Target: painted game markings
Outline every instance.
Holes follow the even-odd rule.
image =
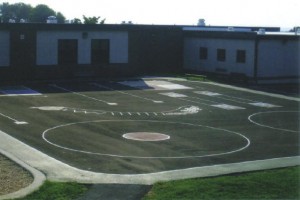
[[[92,97],[76,92],[65,88],[57,85],[55,84],[49,84],[49,86],[57,88],[61,90],[69,92],[76,95],[84,97],[90,99],[100,102],[113,106],[118,105],[117,103],[108,102],[103,100]]]
[[[167,93],[160,93],[158,94],[164,95],[169,97],[178,98],[183,98],[188,96],[186,95],[173,92],[169,92]]]
[[[140,116],[144,115],[145,116],[156,116],[161,115],[165,116],[178,115],[182,115],[197,114],[197,113],[202,110],[198,107],[196,106],[182,106],[176,109],[168,111],[156,112],[141,112],[123,111],[125,112],[117,111],[113,111],[95,110],[87,109],[75,108],[71,108],[59,106],[43,106],[39,107],[31,107],[31,109],[35,109],[43,111],[64,111],[64,112],[68,111],[74,113],[90,114],[101,115],[106,114],[110,114],[113,116],[117,116],[115,115],[122,116],[132,116],[136,115]]]
[[[194,93],[208,96],[218,96],[222,95],[222,94],[214,92],[206,91],[194,91]]]
[[[2,113],[0,113],[0,116],[4,117],[13,121],[15,124],[20,125],[24,125],[28,124],[28,122],[22,121],[17,120],[9,116],[5,115]]]
[[[42,95],[42,94],[30,88],[23,86],[7,86],[3,87],[0,87],[0,94],[2,94],[4,95],[0,95],[1,96],[29,96]]]
[[[151,99],[136,95],[126,92],[118,90],[116,90],[110,87],[108,87],[98,83],[90,83],[90,84],[98,87],[101,88],[107,89],[111,91],[115,91],[122,94],[141,99],[148,101],[150,101],[154,103],[164,103],[163,101],[155,100]]]
[[[42,137],[44,141],[53,146],[70,151],[92,155],[105,156],[121,158],[147,159],[175,159],[198,158],[209,157],[227,155],[236,153],[242,151],[246,149],[250,146],[251,142],[249,138],[244,135],[240,133],[221,128],[209,126],[198,124],[187,123],[168,121],[146,120],[95,120],[91,121],[86,121],[69,123],[60,125],[47,129],[42,133]],[[57,130],[63,128],[73,126],[77,126],[82,124],[111,123],[119,123],[121,122],[125,122],[145,123],[163,123],[167,126],[172,126],[177,125],[186,126],[186,128],[202,128],[234,136],[241,139],[240,143],[234,146],[230,146],[229,148],[217,153],[213,151],[205,154],[188,154],[184,155],[180,154],[172,156],[160,154],[159,156],[149,156],[124,154],[117,153],[90,151],[78,149],[75,147],[72,148],[59,144],[48,139],[48,135]],[[142,137],[151,139],[154,135],[158,136],[162,138],[169,139],[168,135],[163,134],[154,132],[151,135],[148,131],[144,135],[138,130],[135,132],[125,133],[125,137],[136,140]],[[120,140],[121,142],[123,137],[124,139],[124,134],[121,133]],[[196,143],[198,141],[192,140]],[[164,142],[162,141],[155,141],[158,142]]]
[[[156,80],[131,80],[129,81],[125,81],[117,82],[120,84],[135,88],[146,90],[146,89],[163,90],[172,90],[189,89],[193,89],[190,87],[179,84],[176,84],[168,81]]]
[[[218,104],[214,105],[211,105],[211,106],[227,110],[238,110],[245,109],[245,108],[237,106],[230,105],[226,104]]]
[[[124,134],[121,136],[126,139],[140,141],[149,142],[153,142],[166,140],[170,139],[170,136],[165,134],[153,132],[132,132]]]
[[[269,108],[282,107],[280,106],[267,103],[260,102],[257,102],[253,103],[248,103],[251,105],[259,107]]]
[[[296,115],[297,117],[299,112],[300,111],[267,111],[265,112],[259,112],[252,114],[248,117],[248,119],[250,122],[259,126],[268,128],[276,130],[284,131],[286,132],[299,133],[299,130],[294,130],[278,127],[277,128],[275,123],[272,127],[261,122],[258,122],[253,119],[253,117],[257,116],[261,116],[267,114],[273,114],[273,115],[270,116],[274,118],[274,113],[296,113]],[[295,119],[295,124],[299,123],[299,119]],[[261,119],[262,121],[262,116]]]
[[[247,99],[243,98],[236,97],[222,94],[218,93],[216,93],[208,91],[194,91],[194,93],[204,95],[209,96],[220,99],[236,102],[237,103],[246,104],[250,105],[265,108],[267,108],[282,107],[278,105],[274,105],[269,103],[260,102]],[[225,96],[229,98],[225,98],[222,96]]]

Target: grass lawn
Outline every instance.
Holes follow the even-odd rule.
[[[42,187],[37,191],[25,197],[17,200],[72,200],[77,198],[88,190],[88,186],[86,185],[75,183],[59,183],[46,181]]]
[[[255,172],[208,178],[202,178],[181,180],[177,181],[163,182],[155,184],[148,194],[142,200],[177,199],[184,199],[188,200],[195,199],[199,200],[200,199],[300,199],[300,184],[299,180],[300,174],[300,166],[288,168]],[[79,197],[89,190],[89,185],[86,185],[74,183],[57,183],[47,181],[39,190],[24,198],[18,200],[72,200]]]
[[[150,192],[145,196],[144,200],[173,199],[240,199],[300,199],[300,184],[299,180],[300,172],[300,167],[292,167],[283,169],[271,170],[241,174],[232,175],[213,178],[204,178],[190,179],[177,181],[163,182],[155,184]]]

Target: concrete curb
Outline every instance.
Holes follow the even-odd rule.
[[[40,188],[41,185],[45,182],[46,178],[44,174],[32,167],[28,165],[10,153],[7,152],[1,149],[0,148],[0,153],[8,158],[28,171],[32,174],[34,180],[33,181],[30,185],[18,191],[8,194],[0,196],[0,200],[9,199],[20,198],[26,196],[31,193],[35,191]]]

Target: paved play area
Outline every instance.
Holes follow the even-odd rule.
[[[111,81],[102,80],[33,82],[20,85],[0,85],[0,129],[3,133],[13,137],[17,141],[21,141],[23,145],[6,147],[13,153],[29,148],[44,155],[32,163],[30,161],[32,153],[20,152],[16,156],[27,164],[32,165],[50,176],[54,174],[59,174],[59,168],[54,167],[52,173],[50,161],[57,162],[62,166],[78,170],[82,172],[89,172],[93,175],[98,174],[129,175],[136,175],[157,174],[172,171],[194,169],[205,167],[238,164],[244,166],[250,165],[263,160],[298,158],[299,154],[299,98],[290,97],[212,83],[187,81],[182,79],[158,78],[143,78],[138,79],[123,79]]]

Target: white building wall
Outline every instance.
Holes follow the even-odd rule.
[[[78,39],[78,64],[91,64],[91,39],[110,39],[110,63],[128,63],[128,32],[117,32],[113,31],[111,32],[107,31],[97,32],[87,32],[87,38],[82,37],[83,31],[69,31],[65,32],[61,31],[41,31],[37,33],[37,56],[36,61],[37,65],[58,65],[58,39]]]
[[[257,75],[258,78],[270,78],[283,77],[300,76],[299,72],[300,68],[300,44],[299,40],[293,40],[278,39],[274,40],[260,40],[258,44],[258,52]]]
[[[0,31],[0,67],[10,66],[10,56],[9,54],[10,50],[10,46],[9,42],[10,40],[10,35],[8,31]]]
[[[255,42],[254,40],[225,39],[201,38],[184,38],[184,68],[187,69],[202,71],[211,72],[217,72],[218,69],[222,69],[226,70],[226,73],[242,73],[252,78],[254,71]],[[236,50],[246,50],[246,63],[236,63]],[[226,49],[226,62],[221,62],[217,60],[217,49]],[[206,47],[208,50],[208,58],[205,60],[201,60],[199,56],[199,51],[200,47]]]

